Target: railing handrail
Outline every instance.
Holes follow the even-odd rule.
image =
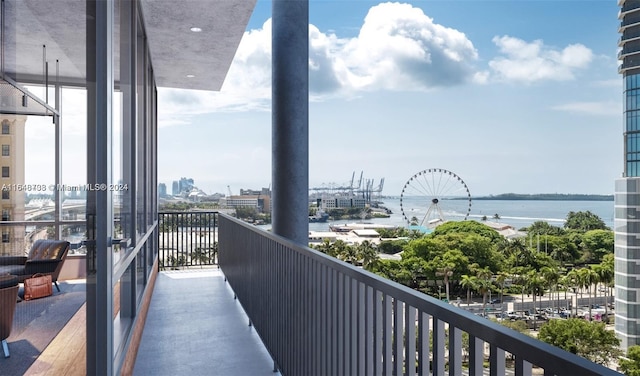
[[[508,352],[548,371],[552,374],[575,374],[580,371],[582,375],[620,375],[615,371],[513,330],[431,297],[362,269],[336,259],[313,249],[296,244],[289,240],[267,231],[262,230],[219,212],[220,224],[221,228],[225,220],[268,239],[289,250],[310,259],[318,262],[375,290],[399,300],[414,308],[465,332],[474,337],[492,344],[498,344],[500,348]],[[225,250],[221,249],[221,269],[225,272],[222,254]],[[233,289],[236,281],[229,279]],[[237,295],[241,303],[244,297]],[[222,229],[221,236],[225,233]]]
[[[217,251],[217,220],[218,212],[214,210],[196,210],[190,211],[178,210],[176,211],[164,211],[158,212],[158,232],[159,268],[201,267],[207,265],[217,265],[216,255]],[[165,221],[169,221],[170,227],[165,227]],[[187,228],[191,231],[183,231]]]

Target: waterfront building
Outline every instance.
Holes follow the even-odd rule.
[[[268,213],[271,211],[271,203],[270,196],[264,195],[250,195],[244,194],[240,195],[229,196],[224,198],[220,200],[223,205],[229,208],[250,207],[255,208],[259,211],[257,212]]]
[[[332,197],[319,199],[318,205],[321,209],[326,210],[345,208],[360,208],[364,209],[368,201],[364,198],[353,196],[340,196],[338,197]]]
[[[260,190],[244,189],[240,189],[240,195],[264,196],[271,196],[271,193],[270,188],[264,188],[264,187]]]
[[[618,56],[622,63],[619,67],[619,72],[623,77],[624,107],[624,168],[623,176],[615,181],[615,267],[616,305],[615,330],[623,349],[640,343],[640,193],[640,0],[619,0],[620,11],[618,16],[620,20],[619,32],[621,36],[619,40],[620,51]]]

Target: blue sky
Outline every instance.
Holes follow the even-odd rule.
[[[364,1],[310,1],[310,187],[348,183],[354,171],[376,181],[385,178],[385,195],[399,195],[405,182],[416,172],[434,167],[448,169],[463,178],[474,196],[504,193],[613,193],[614,180],[622,174],[622,80],[617,71],[618,8],[614,1],[451,1],[384,3]],[[269,187],[271,178],[270,47],[270,1],[258,2],[221,92],[211,93],[160,89],[159,181],[168,184],[182,176],[190,177],[207,193],[226,192],[228,184],[235,194],[242,188]]]

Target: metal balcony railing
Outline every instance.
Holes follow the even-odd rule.
[[[168,269],[175,269],[187,267],[199,267],[217,265],[217,219],[218,213],[213,211],[195,211],[191,212],[160,212],[158,225],[159,233],[159,266],[161,270]]]
[[[516,375],[531,375],[534,365],[543,369],[545,375],[619,375],[614,371],[463,310],[303,246],[221,214],[219,218],[219,258],[222,271],[273,359],[275,367],[284,375],[482,375],[486,356],[488,360],[490,375],[506,375],[508,352],[515,359],[510,367]]]

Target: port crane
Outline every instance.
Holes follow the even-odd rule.
[[[363,170],[361,173],[356,186],[355,184],[356,180],[356,172],[353,170],[351,181],[347,184],[340,185],[333,183],[326,184],[324,183],[319,187],[313,187],[308,190],[318,192],[319,195],[326,196],[347,195],[352,197],[356,196],[364,198],[368,203],[376,197],[380,197],[384,186],[384,178],[381,179],[376,188],[375,183],[375,179],[365,179]],[[317,198],[318,193],[315,193],[315,194]]]

